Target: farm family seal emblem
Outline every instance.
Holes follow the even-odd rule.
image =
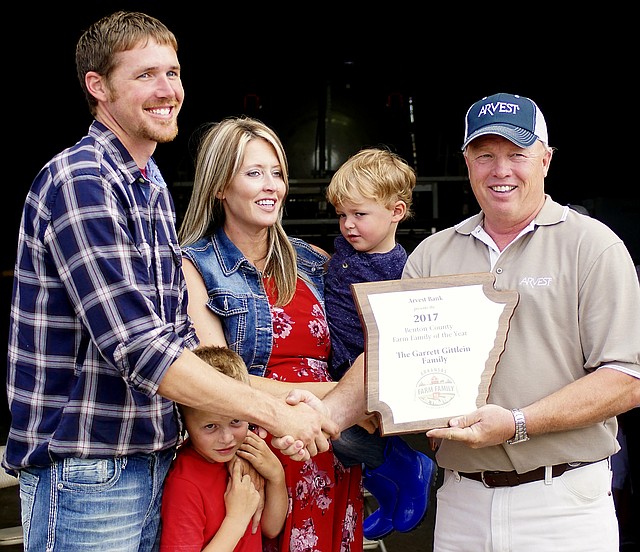
[[[438,407],[443,406],[451,402],[457,396],[457,390],[455,382],[451,377],[443,373],[431,373],[422,377],[418,382],[416,386],[416,395],[419,400],[431,407]]]

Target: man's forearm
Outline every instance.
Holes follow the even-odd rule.
[[[329,411],[330,418],[339,425],[341,431],[357,423],[366,416],[366,406],[364,380],[364,354],[361,354],[338,383],[335,388],[324,397],[323,402]]]

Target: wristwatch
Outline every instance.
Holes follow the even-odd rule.
[[[511,409],[515,422],[515,433],[514,437],[506,441],[507,444],[514,444],[527,441],[530,439],[527,433],[526,427],[526,423],[524,415],[522,411],[518,409]]]

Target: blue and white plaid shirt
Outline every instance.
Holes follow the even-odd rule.
[[[103,125],[95,120],[84,138],[52,159],[37,176],[26,199],[21,223],[15,269],[8,354],[7,390],[12,419],[3,465],[13,470],[33,465],[44,466],[66,457],[113,457],[164,450],[176,443],[180,429],[173,402],[156,394],[160,380],[185,347],[192,348],[198,343],[186,312],[186,287],[181,268],[181,255],[175,229],[175,209],[169,192],[153,159],[148,162],[145,178],[118,138]]]

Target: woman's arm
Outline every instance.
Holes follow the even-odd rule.
[[[304,389],[309,391],[321,399],[338,384],[335,382],[300,382],[290,383],[252,375],[250,376],[251,386],[277,396],[285,396],[293,389]]]
[[[187,311],[193,322],[198,337],[202,345],[214,345],[227,347],[221,320],[207,307],[208,297],[207,289],[201,276],[197,269],[189,259],[183,258],[183,271],[185,278],[189,295]]]

